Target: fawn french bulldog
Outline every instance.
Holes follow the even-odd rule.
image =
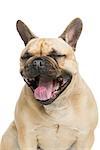
[[[25,46],[20,58],[20,72],[26,84],[23,88],[15,109],[15,118],[6,132],[2,137],[1,146],[1,150],[39,150],[37,149],[46,150],[91,150],[92,145],[94,140],[94,129],[96,128],[98,115],[95,101],[90,89],[89,88],[81,77],[79,73],[77,62],[75,56],[75,51],[76,45],[82,29],[82,22],[78,17],[70,23],[63,33],[60,37],[56,39],[50,38],[40,38],[36,37],[22,21],[18,20],[16,26],[19,33],[21,37],[24,42]]]

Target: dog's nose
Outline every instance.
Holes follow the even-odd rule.
[[[35,67],[42,68],[44,65],[44,61],[41,59],[35,59],[33,62],[33,66]]]

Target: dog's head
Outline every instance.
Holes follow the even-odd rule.
[[[74,53],[77,41],[80,35],[82,28],[82,22],[79,18],[75,18],[68,26],[60,37],[56,39],[42,38],[37,38],[22,21],[18,20],[17,23],[17,29],[26,47],[25,48],[22,52],[20,60],[20,70],[21,74],[25,81],[32,90],[35,98],[37,100],[41,103],[45,105],[51,104],[54,100],[56,100],[63,91],[68,88],[68,87],[71,83],[74,77],[77,73],[78,71]]]

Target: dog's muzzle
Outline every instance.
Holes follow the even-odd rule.
[[[57,63],[53,60],[48,57],[44,57],[46,56],[42,57],[38,57],[32,60],[31,63],[27,63],[24,70],[25,76],[23,76],[23,77],[25,81],[32,90],[35,98],[37,100],[41,103],[45,105],[51,104],[65,89],[70,83],[72,78],[72,74],[70,72],[62,70],[59,68]]]
[[[38,57],[32,60],[31,63],[27,64],[25,68],[26,75],[30,78],[32,78],[38,76],[44,76],[42,77],[46,76],[47,79],[47,77],[50,78],[57,78],[55,77],[59,76],[60,72],[60,70],[57,64],[52,60],[48,57],[44,56],[45,57]]]

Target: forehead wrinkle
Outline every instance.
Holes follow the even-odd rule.
[[[31,41],[30,45],[27,47],[28,51],[34,55],[35,54],[39,54],[37,55],[42,54],[42,44],[43,40],[41,39],[37,39],[35,42]]]
[[[52,49],[55,49],[58,53],[60,52],[62,54],[66,53],[64,54],[69,54],[73,53],[73,51],[71,47],[61,39],[57,39],[45,38],[40,38],[42,39],[31,40],[28,45],[27,47],[28,51],[34,55],[36,54],[37,56],[37,54],[40,55],[47,55],[50,51],[51,53]]]
[[[44,46],[43,48],[44,39],[41,43],[40,48],[40,57],[43,53]]]
[[[40,46],[40,55],[43,55],[41,54],[46,55],[51,51],[51,44],[50,43],[45,40],[47,39],[43,39]]]

